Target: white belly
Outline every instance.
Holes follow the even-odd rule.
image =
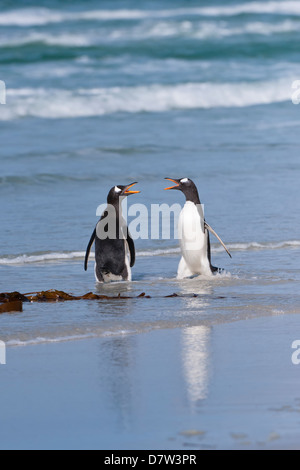
[[[103,278],[105,283],[115,282],[122,281],[122,276],[117,276],[110,273],[108,274],[103,274]]]
[[[125,262],[127,269],[128,275],[126,280],[130,282],[132,281],[132,274],[130,264],[130,252],[129,247],[127,241],[125,243]]]
[[[208,232],[204,230],[204,218],[201,217],[195,204],[187,201],[180,215],[179,222],[179,235],[182,254],[186,265],[192,274],[202,274],[207,275],[211,274],[211,270],[210,263],[208,259]]]

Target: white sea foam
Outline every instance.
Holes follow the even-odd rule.
[[[57,337],[53,338],[49,337],[48,338],[44,337],[37,337],[33,339],[25,340],[16,339],[7,341],[6,344],[8,346],[26,346],[42,344],[47,343],[57,343],[70,341],[86,339],[98,337],[96,336],[98,335],[90,333],[92,334],[82,334]]]
[[[167,256],[180,253],[180,248],[171,248],[169,249],[163,249],[144,251],[138,251],[137,254],[138,257],[143,257],[162,256]]]
[[[275,1],[255,2],[256,1],[246,3],[233,5],[223,6],[207,7],[190,9],[194,10],[194,14],[209,16],[234,16],[244,14],[268,14],[291,15],[300,15],[300,5],[299,1]]]
[[[51,46],[80,47],[85,47],[97,42],[97,37],[95,36],[89,37],[88,35],[80,34],[65,33],[61,34],[57,34],[42,32],[35,32],[31,31],[26,34],[4,35],[0,37],[0,48],[7,47],[17,47],[24,46],[32,44],[39,43]]]
[[[233,27],[229,24],[224,24],[223,22],[217,23],[207,23],[201,24],[197,29],[194,25],[190,33],[190,37],[202,39],[211,38],[219,38],[243,35],[261,35],[266,36],[274,34],[282,34],[286,33],[299,32],[300,28],[300,24],[299,21],[285,20],[285,21],[278,23],[254,22],[246,23],[242,26],[238,27]]]
[[[251,22],[235,27],[229,23],[224,21],[201,21],[197,22],[193,21],[159,21],[154,24],[133,26],[129,27],[110,30],[99,30],[96,32],[89,31],[84,34],[67,32],[62,33],[58,33],[31,31],[7,35],[7,34],[0,36],[0,47],[17,47],[40,43],[49,46],[74,47],[83,47],[94,46],[116,41],[138,41],[147,39],[180,37],[185,37],[198,40],[213,39],[242,35],[261,35],[265,36],[273,34],[279,34],[299,32],[300,28],[300,24],[299,20],[292,20],[288,19],[279,23],[255,22]]]
[[[70,260],[83,259],[85,256],[85,252],[78,252],[74,251],[76,252],[71,252],[67,253],[59,252],[35,254],[29,254],[15,255],[17,256],[12,255],[0,258],[0,265],[19,265],[41,263],[49,262],[66,261]]]
[[[300,1],[260,1],[233,5],[205,7],[176,8],[169,10],[103,10],[95,10],[72,12],[55,10],[44,8],[27,8],[11,10],[0,13],[0,25],[5,26],[17,26],[24,27],[35,26],[72,21],[98,21],[121,20],[140,20],[152,18],[168,18],[186,16],[199,16],[216,17],[223,16],[227,17],[245,14],[262,14],[291,15],[300,16]]]
[[[48,253],[50,252],[35,254],[9,255],[0,257],[0,265],[21,265],[41,263],[62,262],[73,260],[82,260],[85,256],[85,252],[81,251],[76,251],[72,252],[58,252]],[[291,241],[271,242],[260,243],[256,242],[242,243],[228,243],[227,245],[230,251],[242,251],[265,250],[275,250],[296,248],[300,248],[300,240]],[[180,254],[180,248],[176,247],[169,248],[143,251],[144,250],[137,251],[137,256],[139,257],[168,256]],[[224,252],[224,248],[217,244],[211,245],[214,253]],[[90,259],[93,260],[95,254],[91,252]]]
[[[1,108],[0,120],[12,120],[27,117],[32,117],[56,119],[99,116],[123,112],[130,113],[157,112],[165,112],[173,110],[209,109],[219,107],[244,107],[256,105],[264,105],[289,101],[291,97],[291,79],[282,79],[277,81],[263,82],[213,83],[195,83],[171,85],[156,85],[129,87],[121,87],[90,89],[80,89],[72,91],[60,89],[7,89],[7,106]]]
[[[75,251],[73,252],[59,252],[45,253],[33,254],[9,255],[4,257],[0,257],[0,265],[20,265],[41,263],[60,262],[71,260],[80,260],[85,258],[85,252]],[[171,248],[169,249],[162,249],[145,251],[141,251],[137,252],[137,256],[141,257],[164,256],[175,254],[180,252],[179,248]],[[89,258],[92,260],[94,259],[94,254],[92,251]]]
[[[116,329],[118,330],[96,331],[93,333],[81,333],[72,334],[64,336],[50,337],[46,337],[42,336],[30,339],[23,340],[19,339],[12,339],[6,342],[6,346],[10,347],[31,346],[49,343],[47,344],[60,343],[81,340],[91,339],[100,337],[123,336],[132,334],[137,332],[134,330],[120,330]]]
[[[281,34],[299,32],[300,28],[299,20],[287,20],[276,23],[270,23],[257,21],[245,23],[241,26],[235,27],[228,22],[223,21],[202,21],[198,22],[185,20],[176,22],[172,21],[160,21],[154,24],[148,26],[144,25],[140,25],[136,27],[117,29],[111,32],[103,38],[104,41],[123,40],[140,40],[154,38],[169,38],[176,37],[180,38],[184,37],[192,39],[197,39],[201,40],[222,38],[243,35],[261,35],[266,36],[274,34]],[[101,42],[101,37],[98,36],[93,39],[97,43]],[[92,38],[89,39],[93,42]]]
[[[260,243],[256,242],[244,243],[235,243],[227,244],[229,250],[234,251],[242,251],[265,250],[275,250],[291,248],[296,248],[300,247],[300,240],[296,240],[292,241],[272,242]],[[214,246],[211,251],[218,252],[223,252],[224,248],[221,246]]]
[[[64,20],[65,14],[58,11],[53,10],[45,8],[25,8],[21,9],[18,9],[6,11],[0,13],[0,25],[3,26],[38,26],[53,23],[58,23]]]

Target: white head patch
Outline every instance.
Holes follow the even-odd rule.
[[[190,180],[187,178],[185,178],[181,180],[181,183],[186,183]]]
[[[121,189],[116,186],[115,187],[115,191],[116,193],[120,193],[121,191]]]

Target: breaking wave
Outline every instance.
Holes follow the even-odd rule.
[[[99,116],[117,113],[165,112],[175,110],[209,109],[220,107],[245,107],[257,105],[264,105],[283,102],[291,100],[291,86],[292,80],[284,79],[270,82],[208,83],[194,83],[170,85],[156,85],[129,87],[120,87],[89,89],[79,89],[72,91],[61,89],[11,89],[7,91],[7,106],[1,108],[0,120],[12,120],[27,117],[33,117],[55,119],[73,118]]]
[[[300,16],[300,5],[299,1],[274,1],[258,2],[258,1],[235,5],[204,7],[177,8],[170,10],[140,10],[136,9],[128,10],[95,10],[71,12],[65,11],[61,11],[45,8],[27,8],[5,11],[0,14],[0,26],[13,26],[26,27],[76,21],[103,21],[126,20],[139,20],[153,18],[167,18],[187,16],[220,17],[228,17],[246,14],[258,14],[291,15]]]
[[[96,46],[117,41],[137,41],[150,39],[173,38],[186,38],[200,40],[223,38],[234,36],[255,35],[267,36],[273,34],[277,34],[296,33],[300,31],[300,25],[299,20],[293,20],[288,19],[278,23],[268,23],[259,21],[246,23],[242,26],[233,26],[229,23],[224,21],[209,22],[205,21],[160,21],[154,24],[146,25],[141,25],[115,29],[109,31],[105,28],[96,32],[80,33],[73,33],[69,32],[59,33],[30,31],[26,34],[4,35],[0,37],[0,48],[9,48],[40,44],[47,46],[68,47],[75,48]]]
[[[85,252],[81,251],[74,251],[70,252],[51,252],[14,255],[9,255],[0,257],[0,265],[20,265],[40,263],[61,262],[72,260],[83,260],[85,256]],[[274,250],[288,249],[300,247],[300,240],[295,240],[293,241],[270,242],[258,243],[260,242],[239,243],[227,243],[228,250],[235,251]],[[137,251],[137,256],[142,257],[165,256],[176,255],[180,253],[180,249],[176,247],[171,248],[141,251],[143,250]],[[216,253],[224,251],[223,247],[216,245],[212,245],[212,251]],[[91,259],[95,255],[91,252]]]

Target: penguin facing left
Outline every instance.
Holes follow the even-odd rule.
[[[178,269],[177,279],[183,279],[191,277],[195,275],[210,275],[224,271],[213,266],[211,260],[211,248],[209,232],[215,235],[231,258],[231,255],[221,239],[205,220],[203,208],[201,204],[198,191],[194,182],[188,178],[177,179],[165,178],[165,179],[173,182],[176,185],[165,189],[168,190],[179,190],[185,195],[186,201],[185,205],[179,217],[179,234],[182,256]]]
[[[111,189],[107,198],[107,207],[97,225],[92,235],[86,251],[84,269],[87,271],[89,257],[92,246],[95,241],[95,275],[96,281],[100,283],[116,281],[132,281],[131,270],[135,263],[135,246],[122,213],[122,200],[130,195],[141,193],[130,189],[138,183],[133,183],[126,186],[116,186]]]

